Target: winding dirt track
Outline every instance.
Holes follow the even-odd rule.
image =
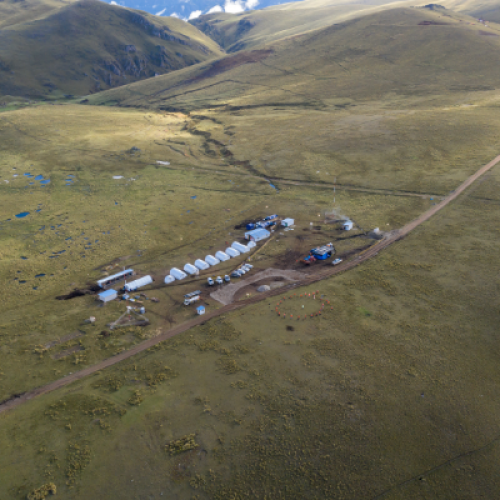
[[[376,256],[379,252],[405,236],[434,215],[455,199],[466,189],[500,161],[499,155],[471,176],[439,203],[432,207],[417,218],[389,236],[375,244],[352,261],[348,261],[330,269],[307,278],[255,296],[245,300],[230,304],[201,316],[195,318],[141,343],[129,350],[102,361],[94,365],[43,386],[19,395],[15,396],[0,404],[0,413],[14,408],[36,397],[53,391],[108,367],[118,363],[146,350],[155,345],[213,318],[261,301],[273,296],[280,295],[285,291],[301,286],[312,284],[321,280],[346,271]]]

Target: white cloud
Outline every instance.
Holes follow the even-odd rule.
[[[223,8],[219,5],[217,5],[213,7],[206,13],[209,14],[214,13],[223,12]]]
[[[200,10],[195,10],[197,11],[192,11],[189,16],[188,19],[189,20],[195,19],[199,17],[202,13],[202,11]]]
[[[179,19],[181,17],[176,13],[175,12],[171,14],[170,17],[174,17]]]
[[[240,0],[227,0],[225,1],[224,10],[225,12],[235,14],[243,12],[245,9],[243,2]]]
[[[164,14],[167,9],[165,7],[164,9],[156,13],[157,16],[160,16]]]
[[[119,5],[116,1],[112,0],[110,3],[110,5]]]
[[[226,13],[230,13],[235,14],[240,13],[248,9],[253,9],[259,4],[259,0],[225,0],[224,10]]]

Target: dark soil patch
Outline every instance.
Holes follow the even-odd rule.
[[[488,36],[494,36],[496,37],[500,35],[494,33],[481,30],[477,33],[479,33],[479,35]]]
[[[289,325],[287,325],[286,328],[287,331],[295,331],[295,328],[293,326]]]
[[[101,290],[99,286],[97,285],[91,285],[86,289],[75,289],[71,292],[69,294],[57,296],[56,299],[59,300],[68,300],[77,297],[87,295],[91,295],[96,293]]]
[[[421,26],[439,25],[449,25],[449,23],[433,21],[426,20],[419,23],[417,24]]]
[[[264,50],[257,50],[249,52],[242,52],[217,61],[210,65],[209,68],[195,78],[185,83],[191,83],[215,76],[245,64],[258,62],[267,58],[273,51],[269,49]]]

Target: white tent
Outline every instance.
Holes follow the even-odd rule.
[[[241,253],[237,250],[231,247],[228,247],[225,252],[226,252],[226,254],[233,258],[239,256],[240,254]]]
[[[184,271],[189,274],[192,275],[198,275],[199,273],[199,269],[191,264],[189,263],[187,263],[184,267]]]
[[[205,270],[209,268],[210,267],[208,263],[200,259],[197,259],[194,263],[194,264],[197,268],[201,270]]]
[[[225,261],[230,260],[230,258],[225,252],[221,251],[217,251],[215,255],[215,257],[219,259],[221,261]]]
[[[152,276],[148,275],[125,284],[124,289],[127,291],[133,291],[137,290],[137,289],[152,283],[153,281]]]
[[[250,240],[246,246],[250,249],[256,247],[256,245],[255,241],[251,240]]]
[[[172,268],[170,271],[170,275],[172,275],[175,279],[180,280],[184,279],[188,276],[183,271],[177,268]]]
[[[169,274],[165,277],[164,282],[165,284],[169,284],[175,281],[175,277]]]
[[[233,242],[231,246],[234,249],[240,252],[241,253],[246,253],[250,251],[250,249],[245,245],[238,242]]]
[[[220,260],[217,258],[211,255],[207,255],[205,258],[205,260],[209,265],[214,266],[218,264],[220,264]]]

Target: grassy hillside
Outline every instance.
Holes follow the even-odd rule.
[[[8,26],[28,22],[45,17],[50,13],[74,2],[76,0],[0,0],[0,29],[4,29]]]
[[[114,6],[95,0],[84,0],[60,9],[40,20],[16,25],[0,31],[0,95],[40,96],[69,94],[82,95],[165,73],[218,56],[222,54],[217,44],[189,24],[174,18],[159,18],[145,13]]]
[[[264,46],[260,50],[239,52],[215,62],[200,64],[169,75],[99,94],[92,99],[92,103],[116,102],[127,105],[176,108],[187,110],[207,106],[241,106],[284,105],[307,106],[322,109],[331,105],[338,99],[364,100],[379,99],[386,94],[405,95],[448,94],[453,92],[495,89],[500,79],[500,31],[497,25],[486,28],[466,16],[422,9],[393,9]]]
[[[233,52],[244,49],[248,49],[289,37],[298,35],[356,18],[396,8],[411,8],[426,5],[425,1],[420,3],[410,0],[395,1],[387,0],[373,0],[364,2],[357,0],[304,0],[270,7],[266,9],[236,14],[219,13],[201,16],[190,22],[216,41],[228,52]],[[500,8],[496,0],[443,0],[438,3],[450,10],[463,14],[496,22],[500,21]]]
[[[226,51],[231,52],[254,47],[321,28],[353,18],[378,12],[406,2],[388,2],[384,0],[376,0],[368,3],[357,0],[333,1],[319,3],[314,0],[305,0],[298,2],[276,6],[267,9],[248,12],[236,15],[223,13],[204,15],[190,22],[220,44]]]

